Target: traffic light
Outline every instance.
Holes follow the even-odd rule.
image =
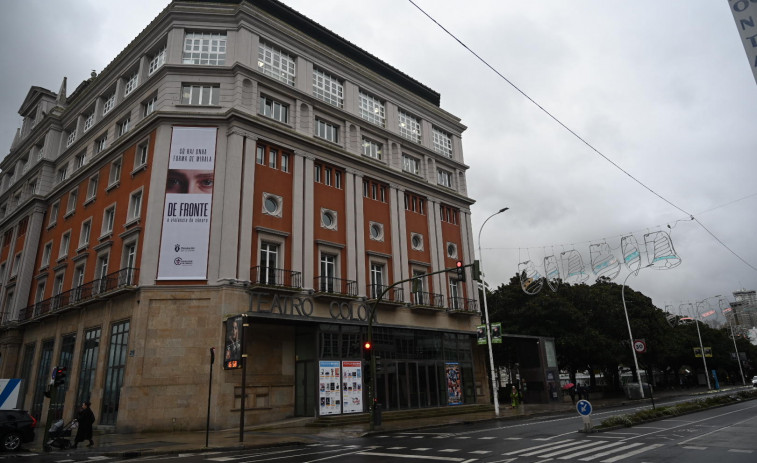
[[[472,279],[479,282],[482,281],[480,269],[480,264],[479,260],[474,260],[473,266],[472,269]]]
[[[456,265],[457,269],[456,268],[457,273],[457,277],[458,281],[464,282],[466,281],[465,268],[465,267],[462,261],[457,261]]]
[[[57,367],[55,371],[54,378],[54,385],[57,387],[61,386],[65,384],[66,374],[66,368],[64,367]]]
[[[365,341],[363,344],[363,350],[362,348],[363,357],[364,361],[369,362],[371,357],[372,349],[372,345],[371,341]]]

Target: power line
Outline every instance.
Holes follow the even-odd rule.
[[[576,132],[569,127],[531,97],[464,43],[412,0],[407,0],[422,13],[487,67],[496,74],[514,89],[553,120],[586,146],[638,184],[645,189],[674,208],[689,216],[719,243],[740,260],[757,272],[755,267],[742,258],[732,250],[728,246],[691,214],[682,208],[672,202],[635,177],[604,154]]]

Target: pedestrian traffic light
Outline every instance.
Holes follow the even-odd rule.
[[[57,367],[55,371],[54,378],[54,384],[56,387],[61,386],[65,384],[66,374],[66,368],[64,367]]]
[[[479,260],[474,260],[473,266],[472,269],[472,279],[475,281],[482,281],[480,269],[480,264]]]
[[[457,277],[458,281],[465,282],[466,280],[465,271],[465,267],[462,261],[457,261],[456,265]]]

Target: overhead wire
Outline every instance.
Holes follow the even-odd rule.
[[[418,10],[482,63],[498,76],[555,122],[571,134],[582,143],[613,166],[642,187],[666,203],[688,216],[698,224],[719,243],[740,260],[757,272],[757,268],[741,257],[698,220],[693,215],[660,194],[627,171],[607,156],[554,115],[530,96],[462,41],[412,0],[407,0]]]

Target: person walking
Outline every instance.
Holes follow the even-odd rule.
[[[511,391],[511,406],[513,409],[517,408],[520,404],[520,395],[518,390],[517,390],[516,386],[513,385]]]
[[[93,425],[95,421],[95,417],[90,407],[91,403],[87,401],[82,404],[81,410],[77,413],[77,420],[79,425],[73,448],[77,448],[78,443],[87,440],[89,441],[88,447],[95,445],[92,439],[93,435]]]

